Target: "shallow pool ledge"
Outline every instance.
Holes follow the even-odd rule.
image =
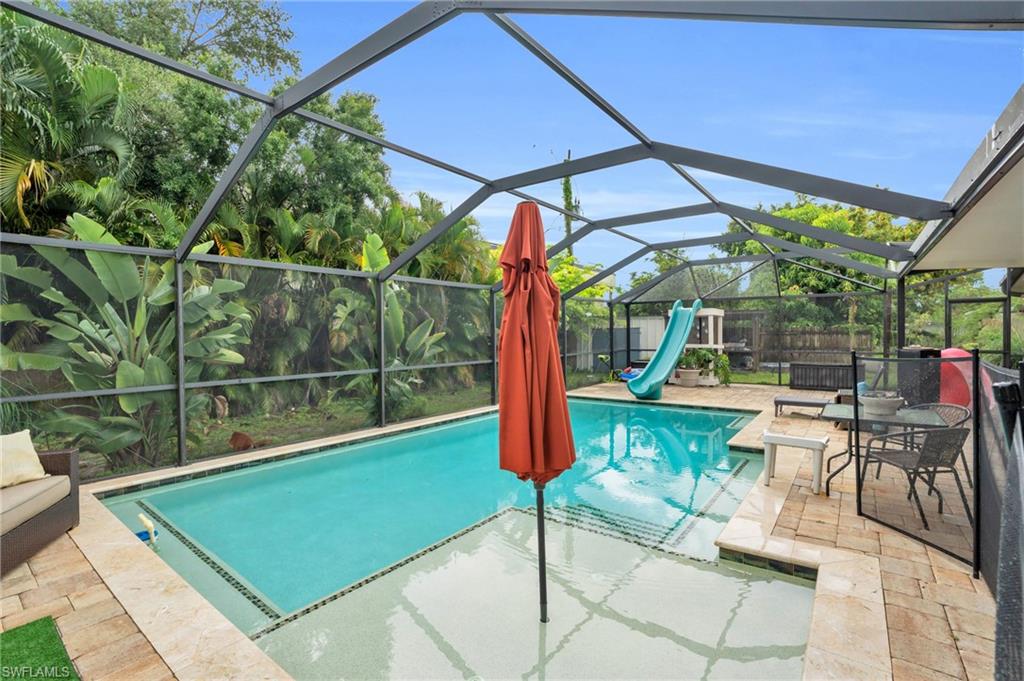
[[[816,571],[816,585],[812,616],[803,672],[803,679],[892,679],[893,675],[879,561],[876,557],[771,535],[794,480],[805,452],[783,447],[777,454],[776,473],[768,487],[759,480],[751,489],[715,543],[725,555],[730,552],[765,562],[770,567],[795,567],[796,571]]]
[[[177,679],[183,681],[206,679],[288,679],[292,678],[242,632],[208,602],[121,522],[88,490],[80,493],[81,521],[69,535]]]

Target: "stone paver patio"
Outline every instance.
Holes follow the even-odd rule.
[[[891,660],[891,673],[877,674],[882,679],[985,679],[993,677],[994,602],[984,581],[972,579],[968,566],[895,531],[856,515],[852,466],[837,479],[830,498],[810,493],[811,463],[808,455],[799,455],[788,487],[766,533],[776,540],[821,547],[824,552],[836,549],[878,559],[889,650],[881,652]],[[126,591],[115,576],[115,590],[104,581],[102,559],[99,571],[77,545],[86,539],[86,546],[97,537],[77,536],[102,529],[92,521],[89,527],[80,527],[4,577],[0,624],[5,629],[51,614],[83,679],[163,679],[175,677],[147,636],[160,635],[145,614],[141,630],[133,616],[139,595]],[[734,446],[761,449],[760,434],[766,428],[797,435],[830,435],[830,454],[845,447],[845,434],[826,422],[810,418],[811,411],[789,410],[781,417],[775,417],[771,398],[778,393],[801,394],[786,388],[738,385],[729,387],[691,389],[666,386],[663,403],[756,411],[758,415],[730,442]],[[864,668],[839,665],[815,655],[809,647],[804,678],[847,678],[860,675]],[[631,399],[622,384],[602,384],[574,391],[574,395],[609,399]],[[838,571],[828,577],[828,590],[838,587],[854,592],[862,588],[856,576],[845,577]],[[783,493],[777,481],[772,489],[758,484],[746,501],[771,489]],[[86,490],[85,506],[99,513],[99,505]],[[275,454],[277,450],[239,455],[254,459]],[[200,463],[204,467],[217,467],[235,458]],[[153,472],[140,477],[153,479],[173,472]],[[126,608],[118,594],[130,597],[132,607]],[[113,486],[107,482],[92,489]]]
[[[838,548],[877,557],[880,564],[893,679],[984,680],[993,677],[995,604],[985,581],[972,579],[969,566],[915,540],[856,514],[855,473],[851,465],[834,481],[830,497],[811,494],[811,458],[805,453],[770,535],[806,543]],[[783,387],[737,385],[712,389],[666,386],[662,402],[760,411],[760,415],[732,441],[732,445],[761,448],[760,435],[765,428],[795,435],[830,436],[829,455],[845,449],[846,433],[835,428],[831,423],[811,418],[815,411],[786,408],[782,417],[775,417],[772,401],[777,393],[822,396],[827,393],[804,393]],[[629,394],[622,385],[602,384],[578,390],[574,394],[627,400]],[[953,491],[947,497],[947,524],[961,529],[966,523],[952,514],[960,510]],[[930,518],[937,518],[936,500],[922,496]],[[909,511],[905,482],[894,498]],[[920,521],[916,517],[905,519],[906,525],[920,531]]]
[[[4,576],[2,582],[2,605],[0,609],[0,629],[7,630],[46,616],[53,617],[69,654],[82,679],[116,679],[120,681],[160,681],[174,678],[170,670],[85,557],[68,535],[64,535],[31,559]]]

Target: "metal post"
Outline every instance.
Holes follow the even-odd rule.
[[[862,478],[860,452],[860,431],[858,383],[857,354],[855,350],[851,352],[852,391],[852,400],[854,416],[853,421],[853,438],[856,492],[856,507],[858,516],[863,515],[862,508]]]
[[[981,560],[980,501],[980,491],[983,485],[981,475],[981,455],[980,384],[980,352],[977,347],[971,350],[972,360],[972,437],[974,476],[973,499],[973,513],[974,517],[972,567],[975,580],[979,577]]]
[[[904,278],[900,277],[896,282],[897,296],[896,306],[897,318],[897,349],[905,348],[907,343],[906,334],[906,283]]]
[[[949,296],[949,281],[944,282],[944,347],[948,348],[952,346],[952,307]]]
[[[385,353],[385,303],[384,299],[387,283],[383,281],[378,281],[376,306],[378,338],[378,411],[378,426],[382,427],[386,425],[385,398],[386,400],[385,371],[386,358]]]
[[[1005,273],[1004,286],[1005,299],[1003,303],[1002,330],[1002,340],[1003,366],[1007,368],[1011,368],[1012,356],[1012,346],[1011,342],[1012,332],[1012,291],[1011,270],[1008,268]]]
[[[608,302],[609,320],[609,338],[608,342],[609,364],[609,372],[614,371],[615,363],[614,323],[614,304],[610,301]]]
[[[891,346],[892,336],[891,332],[892,318],[892,298],[891,291],[887,288],[883,295],[883,306],[882,317],[883,321],[882,340],[882,347],[883,357],[888,357],[891,352]],[[886,379],[889,373],[886,372]]]
[[[546,547],[544,517],[544,483],[535,483],[538,538],[539,587],[540,613],[540,620],[543,624],[548,622],[547,601],[546,558]]]
[[[626,333],[625,348],[626,356],[624,364],[624,368],[630,366],[632,357],[631,328],[631,304],[627,302],[625,305],[625,317]]]
[[[567,301],[563,301],[560,319],[562,340],[561,347],[561,353],[563,373],[563,377],[567,382],[568,376],[568,362],[567,347],[568,343],[567,312],[566,305]]]
[[[497,310],[496,299],[497,293],[492,290],[489,293],[491,328],[490,338],[491,344],[491,405],[497,404],[498,400],[497,390],[498,386],[498,377],[497,373],[498,369],[497,356],[498,347],[497,328],[497,319],[496,314]]]
[[[178,466],[186,466],[187,458],[187,424],[185,378],[185,341],[183,304],[183,267],[181,262],[175,260],[175,310],[176,318],[177,388]]]
[[[783,323],[782,315],[783,313],[783,302],[780,298],[776,303],[777,308],[776,345],[777,383],[780,388],[783,384],[782,360],[783,354],[781,346]]]

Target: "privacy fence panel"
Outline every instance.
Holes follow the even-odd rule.
[[[1016,384],[1020,390],[1021,368],[1009,369],[982,361],[979,391],[981,432],[980,443],[979,480],[980,562],[979,569],[994,592],[999,576],[999,547],[1001,530],[1019,532],[1022,525],[1020,510],[1012,496],[1021,494],[1020,478],[1011,486],[1010,471],[1020,466],[1019,452],[1014,452],[1012,433],[1004,419],[999,397],[1006,395],[1006,386]],[[1015,509],[1015,513],[1007,519],[1007,512]]]

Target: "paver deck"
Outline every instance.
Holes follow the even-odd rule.
[[[83,679],[117,679],[121,681],[159,681],[175,678],[166,664],[70,537],[63,535],[25,563],[5,575],[2,580],[2,604],[0,608],[0,629],[7,630],[46,616],[53,616],[70,657]]]
[[[852,466],[837,480],[830,498],[810,494],[811,464],[809,456],[790,450],[788,488],[755,486],[734,523],[771,524],[755,544],[770,555],[772,548],[786,543],[795,562],[815,551],[793,552],[792,546],[820,547],[820,556],[861,555],[871,561],[841,560],[820,573],[811,642],[805,662],[805,678],[984,679],[992,677],[994,646],[994,602],[984,581],[972,579],[968,566],[895,531],[856,515]],[[141,606],[156,600],[198,595],[182,582],[146,597],[143,568],[126,566],[123,559],[137,547],[120,545],[127,528],[111,539],[117,521],[92,496],[92,490],[129,483],[125,480],[91,487],[83,492],[83,524],[4,577],[0,624],[4,629],[51,614],[83,679],[172,679],[176,668],[180,678],[229,678],[231,673],[205,663],[197,642],[172,639],[158,625],[170,605]],[[796,435],[830,435],[830,453],[844,448],[846,434],[798,409],[775,418],[772,399],[781,389],[794,394],[823,395],[769,386],[739,386],[711,388],[665,387],[663,403],[754,411],[758,413],[730,444],[760,450],[760,433],[766,428]],[[858,626],[865,654],[883,652],[889,662],[884,669],[851,659],[828,656],[831,639],[848,639]],[[818,610],[852,605],[866,611],[842,627],[830,628]],[[608,399],[632,399],[622,384],[602,384],[573,391],[575,395]],[[258,458],[309,445],[303,444],[199,463],[197,467],[215,467],[240,459]],[[863,624],[883,618],[884,641]],[[157,471],[132,478],[151,480],[178,472]],[[882,589],[880,597],[871,586],[876,563]],[[206,602],[193,605],[212,618],[218,614]],[[734,533],[739,546],[750,542],[745,532]],[[152,570],[169,569],[153,554]],[[264,677],[263,671],[249,670],[245,678]],[[353,433],[337,441],[359,436]]]
[[[946,680],[953,679],[983,680],[993,677],[995,605],[986,582],[972,578],[969,566],[915,540],[856,514],[855,473],[851,465],[834,481],[830,497],[810,493],[812,466],[809,454],[803,453],[794,479],[770,536],[841,549],[876,557],[880,565],[893,678]],[[810,418],[817,410],[788,409],[782,417],[773,416],[773,398],[781,389],[799,395],[804,393],[774,386],[735,386],[710,389],[665,386],[662,403],[759,410],[760,415],[732,441],[734,445],[761,447],[758,438],[765,428],[797,436],[830,436],[829,455],[846,447],[846,433],[835,428],[830,422]],[[893,486],[894,493],[866,501],[880,517],[899,520],[904,527],[923,532],[919,519],[909,514],[904,487]],[[959,504],[954,490],[946,491],[947,514],[937,523],[936,499],[923,497],[932,527],[930,538],[936,540],[943,532],[942,527],[953,528],[962,539],[966,521],[958,516]],[[577,390],[575,394],[618,399],[629,397],[623,385],[603,384]],[[880,483],[872,478],[865,488],[876,492],[885,486],[887,472],[884,468]]]

